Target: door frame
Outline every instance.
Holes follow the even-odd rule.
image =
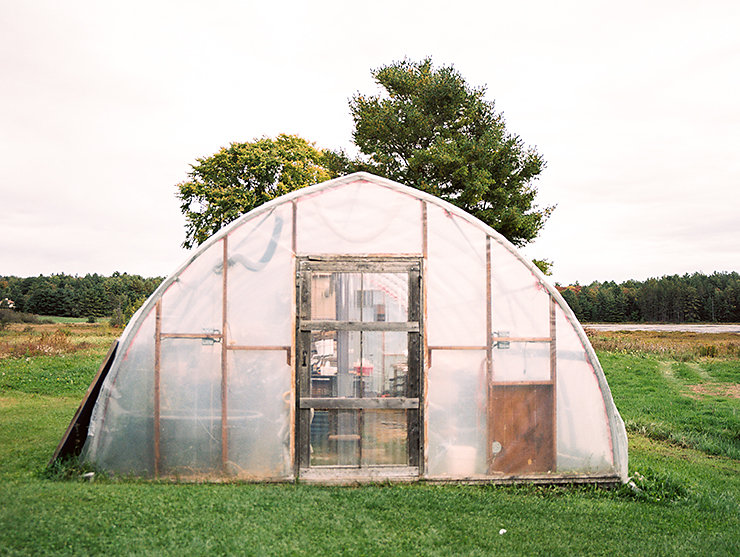
[[[297,478],[322,481],[337,479],[377,480],[399,478],[418,478],[423,472],[424,438],[424,361],[423,260],[421,256],[379,256],[322,255],[296,257],[295,278],[296,301],[295,338],[295,408],[294,471]],[[310,344],[311,332],[324,330],[373,331],[395,331],[408,333],[407,382],[406,396],[382,398],[328,399],[310,397],[310,356],[304,347]],[[409,409],[407,422],[408,464],[401,466],[378,465],[338,466],[310,467],[310,443],[311,411],[316,408],[356,410],[367,409]],[[311,319],[311,275],[315,272],[361,273],[408,273],[408,314],[406,322],[368,321],[328,321]]]

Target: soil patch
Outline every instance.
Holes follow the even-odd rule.
[[[704,383],[706,384],[690,385],[688,386],[694,395],[692,398],[699,398],[699,395],[717,396],[735,398],[740,398],[740,384],[720,384]]]

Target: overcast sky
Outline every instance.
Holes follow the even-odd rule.
[[[636,279],[679,273],[740,270],[740,1],[688,1],[669,0],[468,2],[404,1],[180,1],[72,2],[0,0],[0,275],[76,274],[124,272],[166,277],[185,259],[184,224],[175,193],[197,157],[210,155],[231,142],[290,132],[315,142],[318,147],[351,149],[352,124],[347,101],[356,92],[375,92],[369,70],[406,57],[416,61],[431,55],[436,65],[453,64],[472,86],[487,86],[487,96],[504,115],[509,129],[539,151],[549,163],[537,183],[540,205],[558,205],[537,241],[523,250],[527,256],[554,260],[553,280],[562,283]]]

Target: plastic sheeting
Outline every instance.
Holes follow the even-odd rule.
[[[401,194],[388,188],[378,188],[366,180],[360,179],[343,184],[339,187],[328,187],[317,195],[308,192],[301,201],[297,222],[297,249],[300,254],[341,254],[345,255],[368,254],[403,254],[420,253],[422,244],[421,223],[421,204],[415,196]]]
[[[242,479],[271,479],[283,478],[292,474],[290,443],[290,408],[292,403],[291,382],[291,368],[287,363],[285,353],[278,351],[231,351],[229,355],[228,393],[228,429],[229,433],[228,472]]]
[[[582,341],[568,321],[562,309],[557,308],[558,349],[558,430],[557,455],[558,470],[563,472],[570,471],[575,473],[584,471],[595,472],[609,467],[612,463],[612,445],[607,412],[607,402],[602,398],[596,370],[591,360],[586,355]]]
[[[486,354],[481,350],[439,350],[434,352],[428,375],[427,415],[428,423],[428,474],[433,477],[469,478],[486,474],[486,372],[485,368]]]
[[[261,216],[248,221],[228,235],[229,263],[228,269],[227,330],[229,342],[238,345],[263,346],[290,346],[293,333],[293,308],[295,301],[293,293],[293,255],[291,247],[291,235],[292,215],[290,204],[284,204]],[[217,304],[220,321],[220,299]]]
[[[121,339],[128,341],[116,359],[101,390],[93,413],[83,454],[104,469],[123,474],[135,474],[147,476],[154,473],[153,440],[153,404],[155,325],[154,311],[150,311],[145,317],[141,317],[138,327],[127,329]]]
[[[483,231],[440,207],[428,204],[428,255],[426,281],[427,287],[427,341],[430,346],[481,346],[486,344],[486,270],[485,237]]]
[[[296,257],[370,255],[377,261],[401,255],[423,259],[420,357],[410,359],[406,332],[344,332],[362,344],[371,373],[363,380],[363,393],[340,393],[326,387],[336,372],[337,331],[311,332],[311,363],[318,371],[308,388],[323,396],[399,396],[396,385],[404,384],[409,362],[421,362],[422,478],[495,478],[533,474],[627,477],[626,434],[598,362],[578,322],[557,291],[495,231],[446,202],[392,182],[361,173],[294,192],[250,212],[214,236],[161,285],[128,325],[95,407],[83,456],[105,469],[126,474],[206,478],[231,477],[255,480],[294,479],[298,420],[296,420]],[[329,410],[310,411],[311,462],[318,466],[406,466],[409,461],[408,413],[417,409]],[[343,271],[346,320],[404,323],[409,318],[407,274]],[[316,272],[310,287],[314,319],[337,320],[336,274]],[[545,442],[553,453],[532,454]],[[549,341],[554,308],[556,341]]]

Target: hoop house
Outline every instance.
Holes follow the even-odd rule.
[[[396,479],[511,481],[624,481],[627,471],[627,438],[602,370],[580,324],[557,291],[500,234],[462,210],[422,192],[363,172],[295,191],[249,212],[212,237],[160,286],[130,322],[98,380],[99,393],[91,386],[87,407],[93,406],[81,456],[113,472],[158,477],[337,482]]]

